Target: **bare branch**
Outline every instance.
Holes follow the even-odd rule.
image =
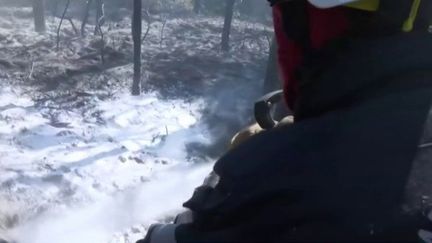
[[[57,51],[59,50],[60,36],[60,30],[64,19],[69,7],[71,1],[69,0],[67,0],[67,2],[64,10],[59,24],[57,30],[57,43],[56,47]]]
[[[146,31],[142,39],[142,43],[144,43],[145,40],[148,35],[151,28],[151,24],[149,23],[148,23]]]
[[[147,8],[144,13],[144,17],[142,17],[146,20],[147,24],[147,28],[145,33],[143,37],[142,38],[141,44],[142,42],[143,44],[145,40],[148,35],[151,28],[151,26],[152,22],[150,14]]]
[[[68,18],[68,20],[70,23],[76,35],[79,35],[79,31],[78,30],[73,22],[72,18]]]
[[[105,13],[104,9],[105,5],[103,1],[104,0],[98,0],[98,4],[100,4],[101,5],[97,7],[100,7],[100,16],[97,22],[97,24],[96,26],[101,37],[101,45],[100,49],[101,61],[103,65],[105,62],[104,54],[105,50],[104,51],[105,45],[104,34],[102,28],[103,23],[104,25],[105,17]]]
[[[164,19],[162,29],[161,27],[160,42],[160,46],[161,48],[164,38],[164,30],[166,26],[167,20],[168,19]]]

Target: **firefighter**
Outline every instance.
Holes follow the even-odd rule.
[[[428,32],[427,1],[415,0],[278,0],[270,1],[273,11],[281,75],[284,81],[284,95],[286,104],[294,111],[294,122],[289,126],[280,126],[254,135],[228,152],[216,162],[213,173],[184,205],[190,211],[179,216],[173,224],[152,226],[142,243],[183,242],[324,242],[373,241],[432,242],[432,226],[430,214],[432,191],[432,56],[432,37]]]

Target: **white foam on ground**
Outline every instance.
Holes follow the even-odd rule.
[[[154,94],[144,94],[139,97],[131,97],[128,91],[117,93],[115,98],[102,101],[94,100],[97,106],[87,113],[101,112],[102,125],[95,117],[85,117],[77,110],[59,109],[57,125],[46,116],[47,112],[36,107],[31,98],[24,95],[16,85],[6,84],[14,75],[0,70],[0,238],[15,240],[19,243],[54,243],[73,242],[110,243],[133,242],[142,236],[150,224],[174,215],[181,207],[181,203],[191,195],[193,188],[200,184],[211,168],[211,163],[199,166],[188,162],[185,145],[190,142],[208,143],[207,129],[198,125],[200,121],[201,101],[161,100]],[[23,74],[32,82],[30,67],[34,66],[35,76],[46,71],[58,73],[81,68],[77,53],[91,46],[99,38],[89,35],[85,38],[76,38],[69,22],[64,21],[60,36],[60,48],[56,52],[55,41],[59,18],[47,17],[47,34],[41,35],[34,33],[30,8],[12,8],[0,6],[0,43],[9,53],[4,58],[16,65],[26,67]],[[215,57],[220,56],[220,32],[214,30],[223,26],[223,19],[200,17],[167,19],[166,25],[161,22],[154,22],[143,45],[143,52],[155,56],[160,53],[169,53],[184,49],[189,56],[212,52]],[[245,39],[243,34],[236,30],[249,28],[249,22],[235,20],[233,24],[232,51],[225,62],[248,62],[256,58],[249,52],[243,52],[244,47],[258,54],[267,41],[262,35],[259,42],[255,38]],[[107,46],[121,52],[131,50],[130,29],[131,20],[126,18],[118,23],[120,27],[109,30],[108,24],[104,27]],[[131,79],[132,65],[127,65],[111,71],[122,85],[128,85]],[[84,78],[76,88],[97,92]],[[191,31],[174,34],[182,25]],[[19,57],[23,47],[29,56]],[[91,32],[95,26],[88,25],[87,32]],[[163,40],[161,34],[162,25],[165,31]],[[260,25],[263,30],[271,28]],[[221,76],[213,83],[226,77]]]
[[[188,198],[196,185],[202,182],[201,178],[205,176],[209,170],[208,166],[193,168],[189,166],[183,166],[156,176],[152,181],[146,184],[132,190],[127,190],[114,197],[108,197],[102,198],[96,203],[80,208],[67,208],[56,213],[47,214],[16,229],[20,234],[17,238],[19,242],[26,243],[45,243],[54,242],[71,243],[80,242],[84,243],[101,242],[114,242],[111,236],[117,232],[119,234],[129,234],[126,238],[135,241],[142,237],[144,232],[137,231],[126,233],[117,231],[136,225],[149,225],[166,216],[174,215],[180,211],[179,205]],[[136,226],[135,229],[141,229],[140,226]]]
[[[8,98],[2,100],[0,115],[0,174],[0,200],[15,206],[0,216],[1,227],[7,232],[7,237],[20,243],[117,242],[136,240],[143,236],[147,227],[152,223],[173,215],[181,209],[181,203],[191,196],[194,187],[198,186],[211,169],[211,163],[199,166],[187,162],[186,143],[195,141],[204,143],[208,142],[205,129],[195,125],[199,121],[201,102],[186,103],[179,100],[165,101],[159,100],[155,94],[144,94],[139,97],[132,97],[126,93],[118,95],[115,99],[99,102],[95,109],[102,112],[101,118],[105,121],[104,125],[88,122],[80,118],[78,113],[64,112],[61,117],[65,126],[56,127],[35,108],[30,100],[8,89],[0,88],[0,96]]]

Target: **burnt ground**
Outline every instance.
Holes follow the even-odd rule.
[[[157,91],[162,99],[179,99],[186,100],[203,99],[205,103],[202,123],[207,125],[214,138],[213,145],[190,144],[190,153],[216,157],[223,153],[232,135],[243,126],[251,122],[253,102],[260,95],[267,58],[271,32],[268,26],[240,21],[234,21],[231,39],[231,51],[227,53],[220,52],[220,35],[223,23],[221,18],[208,18],[192,16],[166,17],[152,22],[147,36],[143,39],[142,62],[142,81],[143,91]],[[31,8],[8,8],[0,9],[2,16],[0,23],[0,79],[13,85],[22,86],[46,112],[46,116],[56,122],[56,110],[63,109],[80,110],[89,117],[97,118],[99,114],[91,109],[97,101],[107,99],[120,90],[129,89],[132,81],[132,40],[130,34],[130,20],[126,17],[118,22],[106,22],[104,28],[104,38],[102,43],[101,36],[91,34],[94,26],[88,24],[86,37],[81,37],[76,34],[69,22],[65,22],[61,31],[59,49],[56,44],[56,30],[59,19],[55,17],[48,17],[48,32],[43,35],[35,34],[32,29]],[[101,61],[100,50],[104,51],[104,62]],[[145,33],[147,26],[144,22],[143,27]]]

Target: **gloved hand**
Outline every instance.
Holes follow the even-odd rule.
[[[229,149],[233,149],[247,140],[251,137],[263,131],[265,131],[256,123],[252,125],[245,128],[239,132],[231,139],[231,143],[230,144]],[[275,126],[277,127],[294,124],[294,120],[293,116],[288,116],[284,118]]]
[[[231,140],[229,148],[230,150],[236,147],[241,144],[254,135],[259,133],[263,131],[263,129],[256,123],[252,125],[245,128],[236,134],[234,136]]]
[[[151,225],[149,229],[145,238],[136,242],[137,243],[176,243],[175,232],[175,230],[178,225],[172,224],[165,224],[167,225],[159,224],[153,224],[155,225]]]
[[[182,224],[194,223],[194,213],[189,210],[185,211],[185,212],[178,214],[175,219],[173,224],[157,224],[151,225],[149,229],[145,238],[135,243],[175,243],[175,231],[178,226]],[[196,200],[205,197],[206,192],[206,188],[214,188],[219,181],[219,176],[215,172],[211,172],[205,179],[203,185],[195,190],[194,195]]]

